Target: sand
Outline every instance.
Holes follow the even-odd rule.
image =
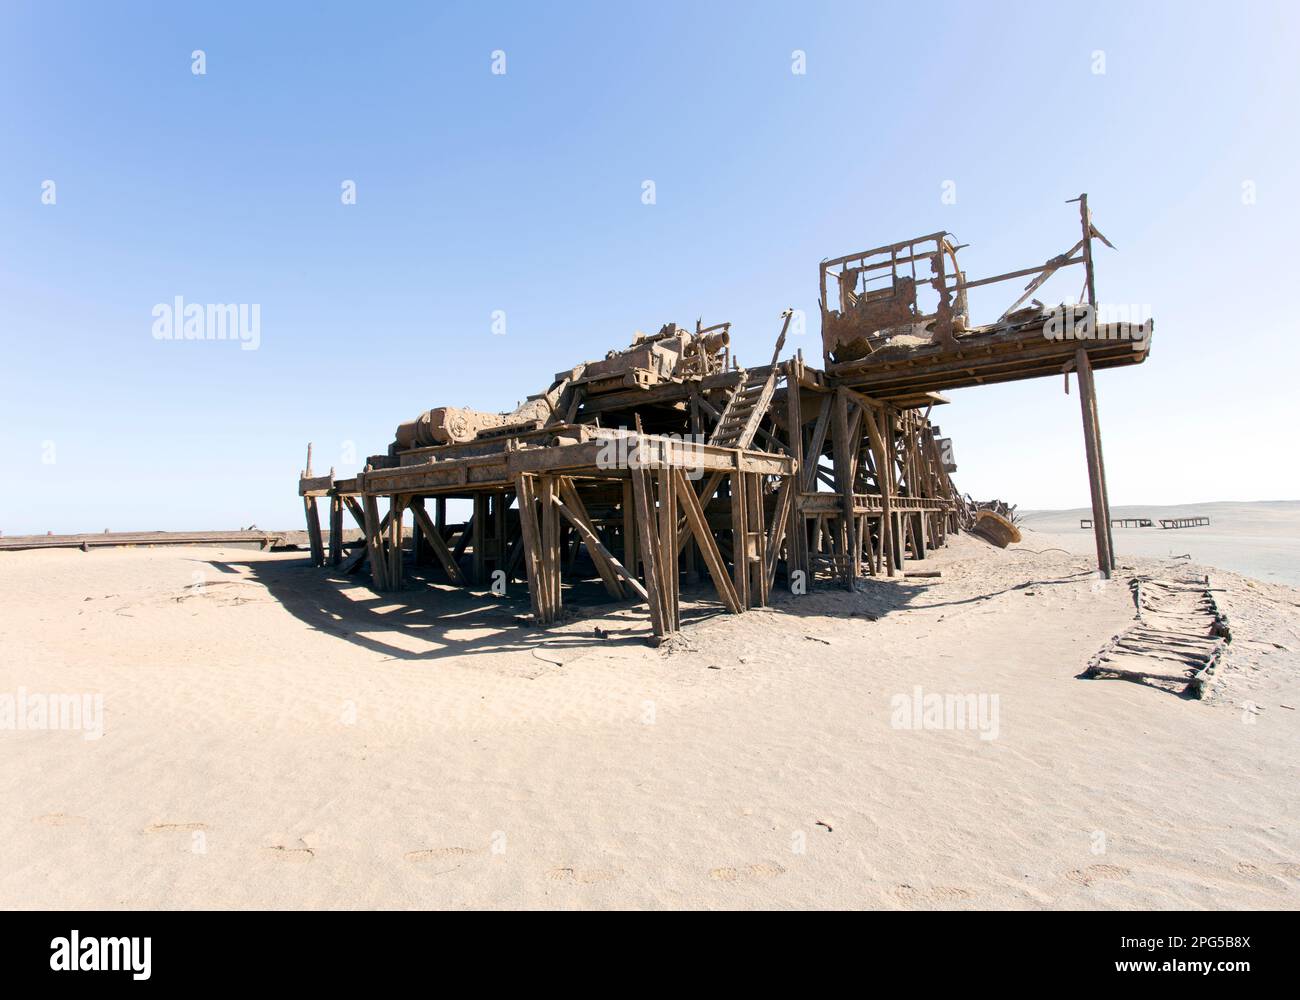
[[[589,617],[544,633],[516,623],[527,594],[495,599],[428,587],[382,596],[309,568],[304,555],[201,548],[0,553],[0,692],[101,694],[104,731],[0,730],[1,907],[1041,908],[1295,907],[1300,900],[1300,591],[1214,570],[1237,640],[1213,699],[1201,703],[1130,681],[1077,679],[1089,656],[1133,618],[1127,586],[1095,580],[1086,557],[1039,549],[1030,533],[1025,544],[1002,552],[967,536],[923,564],[942,578],[865,582],[858,594],[825,589],[738,617],[689,610],[686,635],[669,650],[646,647],[644,615],[601,605],[598,587],[579,595]],[[985,713],[972,728],[899,728],[918,693],[984,696]],[[1171,564],[1131,557],[1125,565],[1157,573]]]

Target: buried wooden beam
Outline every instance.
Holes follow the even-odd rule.
[[[626,580],[642,599],[646,599],[646,592],[636,579],[612,554],[601,540],[572,480],[568,477],[561,477],[559,481],[559,495],[552,498],[554,502],[585,544],[608,593],[616,599],[624,599],[625,595],[619,579]]]
[[[432,522],[425,508],[423,497],[412,500],[411,509],[416,525],[420,527],[425,540],[429,545],[452,583],[461,586],[466,586],[468,582],[436,524]]]
[[[738,614],[744,611],[713,535],[706,520],[702,506],[692,487],[681,470],[672,470],[678,498],[685,515],[685,519],[705,562],[708,572],[723,603],[731,613]]]

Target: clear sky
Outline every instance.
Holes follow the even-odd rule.
[[[1029,266],[1071,247],[1079,232],[1073,197],[1088,191],[1098,226],[1119,249],[1098,251],[1098,297],[1151,308],[1157,331],[1148,363],[1097,377],[1113,504],[1300,498],[1294,447],[1300,326],[1295,288],[1300,146],[1300,3],[900,3],[196,4],[0,3],[0,457],[0,530],[6,532],[299,526],[296,480],[310,439],[317,469],[350,473],[389,442],[396,424],[435,404],[504,409],[548,385],[552,375],[669,322],[730,321],[741,362],[765,363],[787,305],[808,312],[805,359],[820,364],[816,273],[819,260],[944,228],[971,245],[960,256],[971,277]],[[1058,378],[955,392],[934,417],[955,440],[959,487],[1032,507],[1086,506],[1088,495],[1078,403]],[[154,338],[155,305],[184,301],[259,305],[259,347]],[[1013,284],[974,304],[977,320],[992,320],[1020,289]],[[643,181],[655,182],[655,204],[643,204]],[[493,334],[493,312],[505,312],[505,334]]]

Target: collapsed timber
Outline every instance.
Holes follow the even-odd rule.
[[[970,529],[1002,546],[1019,540],[1010,506],[974,504],[956,490],[951,444],[929,420],[933,407],[948,402],[937,390],[1075,372],[1078,378],[1097,531],[1098,570],[1107,577],[1115,569],[1092,370],[1141,363],[1150,349],[1151,322],[1133,332],[1088,325],[1092,338],[1064,339],[1052,332],[1062,309],[1023,303],[1060,269],[1083,265],[1087,309],[1096,312],[1091,241],[1104,239],[1092,224],[1085,196],[1079,197],[1082,236],[1069,251],[1034,267],[973,281],[956,265],[957,246],[943,232],[823,262],[820,267],[824,371],[780,355],[793,317],[788,309],[770,363],[747,370],[730,353],[730,323],[688,330],[669,322],[653,335],[638,334],[630,346],[556,374],[549,387],[506,414],[439,406],[399,425],[386,454],[372,456],[356,477],[315,476],[309,462],[299,478],[314,563],[356,573],[368,563],[374,588],[388,592],[404,586],[404,519],[411,514],[413,563],[437,563],[452,585],[483,588],[525,578],[536,624],[551,625],[563,617],[564,580],[599,579],[611,599],[644,603],[656,642],[680,629],[680,586],[707,575],[719,605],[733,615],[768,603],[779,578],[798,594],[820,579],[853,588],[861,576],[898,576],[906,559],[922,560],[952,533]],[[973,325],[968,313],[966,289],[1029,276],[1024,292],[993,324]],[[446,521],[447,499],[470,500],[473,515],[460,526]],[[365,543],[344,558],[344,516],[359,525]],[[329,505],[329,550],[326,554],[317,500]]]

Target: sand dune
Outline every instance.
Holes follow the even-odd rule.
[[[739,617],[708,614],[670,651],[646,648],[642,613],[600,605],[597,589],[582,598],[595,617],[543,632],[516,624],[527,594],[494,601],[434,587],[381,596],[310,570],[303,554],[192,549],[19,552],[0,560],[0,692],[102,694],[104,732],[0,730],[1,841],[0,905],[8,907],[861,907],[895,908],[1293,907],[1300,901],[1298,591],[1216,572],[1237,636],[1229,667],[1211,702],[1189,701],[1143,684],[1076,679],[1091,653],[1133,618],[1128,588],[1094,580],[1087,557],[1047,551],[1033,532],[1022,546],[1000,552],[966,536],[926,564],[943,578],[867,581],[857,595],[828,589]],[[996,715],[975,728],[900,728],[900,710],[919,691],[996,697]],[[1128,558],[1137,568],[1160,572],[1158,561]]]

